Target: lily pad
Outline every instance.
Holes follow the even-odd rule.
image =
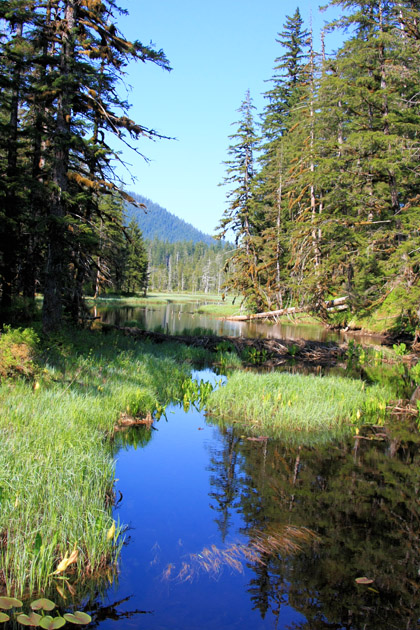
[[[0,612],[0,623],[3,623],[9,620],[10,619],[9,615],[3,612]]]
[[[0,609],[7,610],[8,610],[14,607],[20,607],[23,605],[21,601],[15,598],[4,596],[6,597],[0,597]]]
[[[50,600],[46,598],[39,598],[41,599],[34,600],[30,605],[33,611],[34,610],[43,610],[50,611],[54,609],[56,605],[55,603]]]
[[[79,625],[85,625],[90,623],[92,619],[91,618],[87,613],[77,611],[73,614],[69,613],[64,614],[64,619],[69,622],[72,623]]]
[[[49,615],[45,615],[47,616],[42,617],[39,625],[45,630],[54,630],[60,628],[65,625],[66,622],[64,618],[59,616],[53,618]]]
[[[375,580],[365,577],[360,577],[355,579],[356,583],[366,585],[372,584],[374,581]]]
[[[17,616],[17,620],[21,625],[37,627],[39,625],[42,618],[39,614],[32,612],[29,616],[25,614],[21,614]]]
[[[51,617],[51,615],[45,615],[45,617],[41,617],[39,624],[45,630],[54,630],[57,628],[61,628],[67,623],[63,617]]]

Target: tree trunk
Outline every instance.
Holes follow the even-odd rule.
[[[4,211],[2,247],[3,255],[3,262],[1,271],[2,281],[1,309],[6,312],[12,305],[12,295],[13,283],[16,272],[16,262],[18,251],[18,229],[19,213],[17,192],[18,178],[18,113],[20,93],[21,67],[19,61],[15,61],[12,75],[13,87],[10,108],[7,161],[7,182]],[[21,23],[16,25],[15,40],[22,39],[23,27]]]
[[[43,330],[47,333],[57,330],[62,326],[63,294],[65,282],[65,200],[62,195],[67,192],[67,175],[70,149],[69,145],[71,106],[71,92],[67,81],[57,99],[57,108],[55,130],[53,141],[53,182],[54,186],[49,211],[47,237],[47,257],[45,273],[43,313]],[[71,70],[71,62],[74,46],[73,39],[74,35],[76,0],[68,0],[66,4],[61,45],[60,68],[61,76],[69,81]]]

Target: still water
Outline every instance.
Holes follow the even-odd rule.
[[[292,320],[288,323],[269,323],[261,321],[232,321],[220,319],[207,314],[201,314],[196,312],[201,303],[168,303],[164,305],[155,305],[143,307],[131,307],[127,306],[115,308],[95,307],[94,315],[99,317],[106,324],[123,325],[128,322],[133,326],[137,326],[145,330],[165,332],[171,334],[193,334],[196,329],[204,329],[210,331],[214,334],[224,336],[241,336],[253,338],[278,338],[294,340],[301,339],[321,341],[342,341],[353,338],[351,334],[329,331],[320,325],[296,324]],[[381,343],[380,338],[364,335],[357,335],[357,343]]]
[[[277,628],[291,630],[369,630],[414,629],[419,627],[420,607],[419,573],[420,569],[419,448],[417,435],[382,429],[371,430],[359,438],[314,448],[293,446],[274,440],[252,441],[194,409],[187,412],[173,405],[152,429],[140,428],[122,436],[116,447],[118,488],[123,497],[115,511],[115,518],[128,525],[117,580],[102,599],[101,607],[112,611],[111,618],[95,623],[103,630],[147,629],[152,630],[252,630]],[[208,371],[196,374],[197,378],[216,379],[215,375]],[[367,578],[368,584],[357,583],[357,578]]]

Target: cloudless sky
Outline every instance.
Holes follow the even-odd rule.
[[[293,15],[298,5],[307,29],[312,18],[315,46],[319,49],[319,34],[326,21],[338,15],[337,9],[321,13],[316,4],[303,0],[298,4],[290,4],[277,0],[162,0],[120,0],[120,6],[130,13],[118,19],[118,27],[128,39],[136,39],[145,44],[154,43],[157,49],[163,49],[173,69],[170,73],[151,63],[130,64],[126,69],[125,83],[131,87],[127,98],[131,104],[130,117],[140,124],[177,139],[152,141],[143,139],[135,146],[151,160],[148,164],[139,156],[121,146],[122,158],[129,164],[135,183],[124,169],[118,169],[126,184],[126,189],[142,194],[206,233],[213,234],[226,206],[226,187],[217,185],[223,180],[230,134],[235,132],[234,122],[239,119],[238,109],[248,88],[256,108],[256,121],[263,109],[265,100],[261,94],[270,88],[268,81],[273,73],[274,60],[283,54],[283,49],[275,40],[283,28],[287,15]],[[338,35],[327,37],[327,50],[337,48],[341,43]]]

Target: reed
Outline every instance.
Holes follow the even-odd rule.
[[[336,431],[347,426],[368,421],[383,422],[386,414],[386,404],[392,396],[392,389],[378,385],[367,386],[363,381],[334,376],[321,376],[284,373],[259,374],[247,372],[234,372],[225,386],[216,390],[210,395],[207,407],[210,414],[223,418],[225,422],[235,422],[245,434],[272,437],[304,437],[310,434],[322,433],[336,436]]]
[[[119,552],[121,527],[112,521],[112,503],[115,466],[109,439],[122,412],[137,416],[152,414],[172,400],[182,397],[182,384],[190,373],[190,366],[199,355],[193,349],[169,344],[155,345],[137,342],[116,333],[105,334],[73,331],[38,347],[37,365],[30,378],[4,379],[0,386],[0,573],[0,585],[8,594],[40,591],[67,577],[71,580],[81,576],[89,577],[105,569],[114,563]],[[60,563],[66,556],[74,559],[64,571],[59,571]]]

